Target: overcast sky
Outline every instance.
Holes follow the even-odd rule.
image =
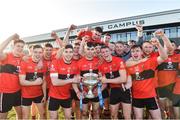
[[[114,19],[132,16],[163,11],[176,9],[180,9],[180,0],[0,0],[0,42],[6,38],[10,35],[14,33],[18,33],[21,37],[25,37],[45,33],[51,32],[53,30],[64,28],[68,27],[71,23],[78,25],[86,24]]]

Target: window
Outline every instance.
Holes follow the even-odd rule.
[[[131,32],[131,40],[136,40],[137,38],[137,32]]]
[[[131,33],[129,32],[125,35],[127,35],[126,41],[132,40],[131,39]]]
[[[121,33],[121,36],[120,41],[126,41],[126,33]]]
[[[177,37],[180,37],[180,25],[177,29]]]
[[[170,38],[170,29],[164,29],[164,31],[168,38],[169,36]]]
[[[170,38],[176,38],[177,34],[176,35],[177,31],[176,33],[176,27],[172,27],[171,29],[170,27]]]

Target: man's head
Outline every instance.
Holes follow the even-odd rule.
[[[88,58],[93,58],[94,57],[95,47],[94,49],[94,44],[92,42],[88,42],[85,46],[85,56]]]
[[[134,61],[135,59],[136,61],[141,59],[143,54],[143,53],[142,49],[140,45],[135,45],[131,47],[131,55]]]
[[[14,44],[13,51],[16,55],[21,55],[22,54],[25,43],[23,40],[19,39],[18,40],[14,40]]]
[[[32,54],[32,58],[34,62],[38,62],[42,59],[43,53],[43,48],[39,45],[34,45],[33,48]]]
[[[170,50],[168,50],[168,54],[172,55],[177,48],[177,45],[176,42],[171,40],[170,42],[171,42],[171,44],[173,49]],[[165,46],[165,47],[167,47]],[[167,49],[167,48],[166,49]]]
[[[46,43],[44,47],[44,57],[47,58],[51,58],[52,53],[53,51],[53,47],[50,43]]]
[[[75,43],[74,46],[74,55],[79,55],[80,44],[79,43]]]
[[[108,46],[112,54],[113,53],[115,52],[115,43],[114,42],[110,42],[109,46]]]
[[[95,47],[95,52],[96,56],[99,56],[101,53],[101,45],[100,44],[96,44]]]
[[[29,45],[28,48],[29,55],[32,55],[33,49],[33,45]]]
[[[119,55],[123,54],[124,52],[124,43],[120,41],[119,40],[116,44],[115,42],[115,52]]]
[[[101,34],[102,36],[103,31],[101,27],[95,27],[93,31],[92,32],[92,38],[93,40],[97,40],[101,39]]]
[[[128,44],[131,48],[133,45],[136,45],[136,41],[134,40],[129,40],[128,43]]]
[[[101,49],[101,54],[104,60],[108,61],[107,62],[111,61],[112,57],[111,52],[109,48],[110,47],[104,46],[102,46]]]
[[[109,43],[111,39],[111,35],[109,33],[105,33],[104,36],[104,41],[105,43]]]
[[[148,56],[154,51],[154,48],[152,44],[150,43],[152,42],[146,41],[142,44],[142,48],[145,55]]]
[[[66,45],[64,50],[63,53],[63,58],[65,62],[71,62],[73,55],[73,46],[71,45]]]
[[[124,45],[124,51],[125,53],[129,52],[130,48],[130,47],[126,42]]]

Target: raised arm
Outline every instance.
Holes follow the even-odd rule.
[[[17,34],[15,34],[11,36],[4,41],[0,44],[0,60],[4,60],[6,58],[6,54],[3,53],[4,50],[11,41],[14,40],[19,39],[19,35]]]
[[[157,38],[152,38],[151,41],[152,44],[158,48],[159,55],[157,59],[159,65],[160,64],[163,62],[164,62],[164,59],[165,61],[168,57],[167,52],[162,46]]]
[[[163,40],[164,44],[166,47],[168,51],[172,51],[173,49],[173,47],[168,37],[165,35],[163,30],[161,29],[159,29],[155,31],[154,35],[159,37]]]
[[[137,32],[137,41],[138,39],[137,43],[138,45],[142,45],[143,41],[144,41],[143,32],[143,26],[138,24],[137,24],[135,28],[136,28]]]
[[[67,31],[65,36],[64,37],[63,41],[64,47],[67,43],[68,45],[69,40],[69,36],[71,31],[77,28],[77,26],[76,26],[72,24],[72,26],[71,24]]]

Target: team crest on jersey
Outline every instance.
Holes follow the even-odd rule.
[[[54,65],[52,64],[50,68],[50,71],[55,71]]]

